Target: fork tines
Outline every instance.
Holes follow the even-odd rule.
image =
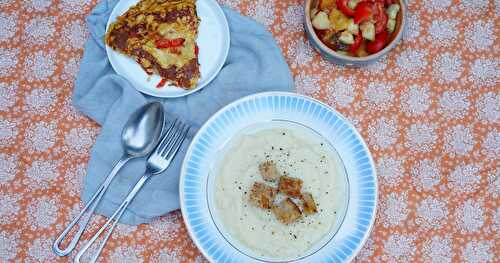
[[[162,140],[154,152],[164,158],[168,158],[176,154],[181,145],[188,133],[190,126],[176,119],[175,121],[170,124]]]

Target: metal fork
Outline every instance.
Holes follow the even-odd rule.
[[[186,137],[190,127],[182,122],[175,120],[169,127],[163,138],[151,155],[148,157],[145,174],[139,180],[123,202],[115,212],[99,230],[81,249],[77,254],[73,262],[80,262],[80,258],[99,237],[112,222],[112,224],[109,231],[104,238],[96,253],[92,258],[90,262],[96,262],[106,243],[124,212],[146,181],[152,176],[161,173],[168,167],[175,156]]]

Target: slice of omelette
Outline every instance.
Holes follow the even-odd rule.
[[[115,50],[135,59],[149,75],[155,73],[161,75],[162,81],[157,85],[158,89],[168,83],[187,89],[195,88],[200,77],[198,58],[198,48],[196,44],[199,23],[199,19],[196,12],[195,0],[141,0],[111,24],[105,37],[105,43]]]

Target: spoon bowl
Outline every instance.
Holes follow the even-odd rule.
[[[122,134],[122,143],[124,150],[128,155],[136,157],[141,157],[150,153],[158,143],[162,131],[164,119],[164,112],[161,103],[157,102],[153,102],[145,105],[133,113],[125,125]]]

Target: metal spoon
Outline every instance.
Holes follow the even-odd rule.
[[[142,157],[148,155],[155,147],[158,143],[161,137],[161,133],[164,125],[164,114],[162,105],[158,102],[152,102],[143,106],[132,114],[124,127],[121,136],[122,146],[125,152],[120,159],[115,165],[110,173],[77,217],[72,221],[55,241],[53,245],[53,252],[60,256],[66,256],[75,248],[90,219],[90,218],[114,177],[124,164],[134,158]],[[79,229],[73,237],[67,248],[63,249],[59,247],[63,240],[73,227],[82,217],[88,210],[88,212],[79,225]]]

